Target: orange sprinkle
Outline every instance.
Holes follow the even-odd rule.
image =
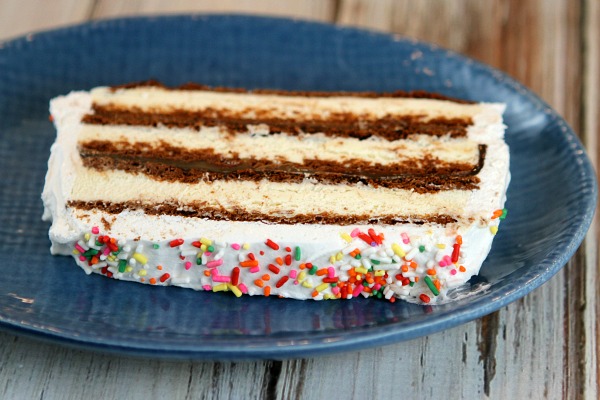
[[[254,267],[258,266],[258,261],[256,260],[246,260],[248,261],[244,261],[240,262],[240,266],[243,267]]]
[[[354,268],[353,268],[349,270],[348,273],[349,276],[353,277],[357,275],[357,273]]]
[[[375,282],[373,278],[371,277],[367,277],[366,280],[369,284],[373,284]]]
[[[324,268],[317,270],[316,275],[318,276],[322,276],[327,274],[328,272],[327,268]]]
[[[462,236],[461,235],[457,235],[455,240],[457,244],[462,244],[463,242],[462,240]]]
[[[300,271],[301,270],[304,270],[306,267],[305,263],[301,263],[299,266]]]
[[[426,271],[428,275],[436,275],[436,273],[435,269],[429,269]]]
[[[254,282],[255,285],[259,287],[263,287],[264,286],[264,282],[262,280],[258,279],[257,278]]]
[[[164,268],[160,265],[158,265],[157,268],[158,270],[162,270]]]
[[[149,281],[149,283],[154,285],[155,283],[156,285],[156,278],[151,278]]]
[[[466,270],[466,268],[465,267],[461,265],[459,268],[460,273],[461,272],[465,272]]]
[[[419,282],[419,278],[417,275],[415,278],[414,276],[414,282],[416,282],[414,283]]]
[[[143,282],[141,283],[145,282],[145,278],[140,278],[140,282]]]
[[[282,258],[281,257],[277,257],[275,261],[276,261],[278,265],[282,266],[284,262]]]
[[[353,276],[349,278],[348,283],[351,284],[355,283],[357,279],[355,278],[357,277]],[[349,285],[350,287],[352,286],[350,285]]]
[[[363,289],[363,292],[372,293],[372,289],[369,287],[365,286]]]
[[[202,273],[204,273],[204,275],[208,277],[211,276],[211,272],[208,270],[206,270]]]
[[[264,290],[264,295],[266,296],[270,296],[271,290],[270,286],[265,286],[263,290]]]
[[[269,281],[271,277],[269,274],[265,274],[260,278],[264,281]]]
[[[499,210],[494,211],[492,216],[492,220],[493,219],[499,218],[502,215],[503,211],[502,209],[497,209]]]
[[[418,265],[415,261],[411,260],[409,263],[410,267],[414,269],[415,269],[419,266]]]
[[[440,281],[437,279],[436,278],[433,282],[434,285],[437,289],[439,291],[441,287]]]
[[[313,297],[314,297],[318,296],[319,292],[315,290],[314,290],[311,295]]]
[[[408,266],[404,265],[401,267],[402,272],[406,273],[407,271],[408,273],[409,268],[408,270]]]
[[[394,303],[396,300],[396,298],[394,297],[392,297],[388,300],[392,303]]]

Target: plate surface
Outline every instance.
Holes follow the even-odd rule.
[[[597,191],[595,174],[576,136],[560,117],[526,88],[494,69],[436,47],[379,34],[321,24],[277,19],[235,16],[182,16],[102,21],[35,35],[0,44],[0,181],[0,328],[77,347],[153,357],[204,359],[289,358],[377,346],[433,333],[481,317],[527,294],[553,276],[573,255],[589,226],[595,208]],[[507,102],[505,118],[511,155],[512,180],[508,193],[508,218],[503,222],[491,252],[468,297],[448,305],[429,307],[367,299],[321,302],[242,297],[114,281],[101,276],[86,276],[70,258],[49,255],[48,224],[41,221],[42,205],[40,200],[50,147],[55,135],[47,112],[49,98],[75,90],[152,78],[171,85],[192,81],[223,86],[309,90],[426,90],[471,100]]]

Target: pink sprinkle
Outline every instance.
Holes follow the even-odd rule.
[[[333,287],[331,290],[334,295],[338,295],[340,291],[339,287],[335,286],[337,287]]]
[[[79,256],[80,261],[86,261],[86,257],[82,255]]]
[[[212,288],[210,285],[203,285],[202,287],[205,291],[209,291],[213,289]]]
[[[330,278],[334,278],[335,276],[335,268],[334,270],[333,266],[329,266],[328,269],[328,277]]]
[[[259,272],[260,268],[259,266],[256,266],[251,268],[248,270],[252,273],[256,273]]]
[[[439,266],[442,267],[443,267],[447,266],[447,264],[445,260],[443,259],[439,262]]]
[[[231,244],[231,247],[235,250],[240,250],[241,247],[240,244],[236,243],[232,243],[234,244]]]
[[[223,259],[218,259],[220,260],[215,260],[209,261],[206,265],[207,268],[215,268],[222,265],[223,263]]]
[[[355,228],[350,234],[351,237],[353,238],[357,237],[360,232],[361,231],[357,228]]]
[[[404,244],[406,244],[410,243],[410,240],[407,234],[406,233],[402,233],[401,236]]]
[[[207,251],[204,253],[204,255],[209,256],[212,254],[211,252]]]
[[[362,284],[359,284],[359,285],[355,287],[352,293],[353,297],[358,297],[361,292],[363,291],[364,287]]]
[[[374,290],[379,290],[381,287],[381,285],[379,284],[375,284],[373,287]]]
[[[450,265],[452,264],[452,260],[451,259],[448,255],[445,255],[443,258],[443,259],[446,263],[446,265]]]
[[[294,285],[298,285],[300,282],[297,280],[296,279],[293,283]]]
[[[291,270],[289,274],[290,278],[295,279],[297,276],[297,271],[295,270]]]
[[[98,234],[99,232],[99,228],[97,226],[93,226],[95,227],[92,227],[91,232],[94,234]]]
[[[231,281],[231,278],[228,276],[217,275],[213,275],[213,281],[216,282],[220,282],[227,283]]]
[[[245,284],[241,283],[238,286],[238,287],[242,293],[247,294],[248,292],[248,290]]]
[[[457,271],[456,269],[452,269],[450,272],[451,275],[456,275]]]
[[[191,268],[192,264],[190,261],[187,261],[185,264],[185,269],[188,270]]]
[[[211,270],[211,275],[214,277],[219,275],[218,271],[216,268]]]
[[[109,247],[107,246],[103,249],[102,254],[105,256],[107,256],[110,252],[111,251]]]
[[[74,247],[81,253],[85,253],[85,249],[78,244],[76,243]]]

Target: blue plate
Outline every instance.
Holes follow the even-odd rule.
[[[563,119],[523,86],[496,70],[453,53],[424,44],[375,33],[308,22],[240,16],[181,16],[102,21],[30,36],[0,45],[0,185],[0,328],[83,348],[155,357],[202,359],[285,358],[378,346],[436,332],[481,317],[521,297],[551,278],[572,256],[590,225],[596,202],[597,191],[595,175],[580,143]],[[429,307],[367,299],[315,302],[211,294],[170,287],[154,287],[85,275],[70,258],[49,255],[48,224],[41,221],[42,206],[40,198],[51,143],[55,135],[47,110],[49,98],[74,90],[153,78],[174,85],[189,81],[237,87],[312,90],[388,91],[421,89],[472,100],[506,102],[507,140],[511,149],[512,180],[508,193],[509,216],[502,224],[491,253],[473,284],[473,295],[451,304]],[[483,281],[487,289],[478,291]]]

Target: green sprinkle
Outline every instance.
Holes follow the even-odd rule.
[[[89,256],[93,256],[98,254],[99,252],[98,250],[91,248],[90,249],[86,251],[86,252],[82,254],[87,257]]]
[[[159,244],[155,244],[157,243],[153,244],[153,248],[155,249],[159,249],[160,248]]]
[[[505,207],[502,211],[502,213],[500,217],[499,218],[500,220],[504,220],[506,218],[507,214],[507,212],[508,212],[506,208]]]
[[[430,277],[429,276],[425,276],[424,280],[427,285],[432,292],[435,296],[439,295],[439,292],[433,283]]]
[[[355,257],[355,259],[359,260],[360,258],[361,260],[361,254],[357,254]]]
[[[212,253],[213,251],[214,253],[214,246],[210,245],[207,247],[207,251]]]
[[[318,269],[316,266],[314,266],[308,271],[310,275],[315,275]]]
[[[423,253],[425,251],[425,247],[424,245],[420,245],[418,249],[419,249],[419,252]]]
[[[295,258],[296,261],[300,261],[301,257],[301,249],[298,245],[297,247],[296,245],[294,254]]]
[[[410,287],[413,287],[414,286],[414,282],[412,280],[409,284]]]
[[[381,299],[383,296],[381,292],[378,292],[376,296],[377,296],[377,298]]]
[[[118,263],[119,268],[119,272],[121,273],[125,272],[127,265],[127,261],[125,260],[119,260],[119,265]]]
[[[202,260],[201,258],[197,258],[196,261],[197,265],[202,265]]]
[[[104,244],[100,242],[96,239],[95,242],[96,246],[101,246]]]
[[[379,265],[380,263],[380,261],[376,259],[371,259],[371,262],[376,265]]]
[[[337,283],[331,283],[330,286],[332,287],[336,287],[337,285]]]

